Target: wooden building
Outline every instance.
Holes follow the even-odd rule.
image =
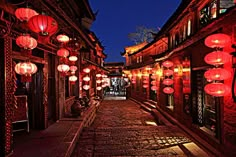
[[[236,99],[235,92],[236,88],[235,84],[236,78],[235,70],[236,58],[235,54],[236,34],[236,12],[235,1],[229,0],[182,0],[181,4],[160,30],[153,41],[140,48],[134,52],[125,51],[122,55],[126,57],[126,70],[130,77],[131,83],[131,97],[143,102],[149,100],[156,102],[156,108],[164,114],[195,133],[223,154],[227,156],[236,156]],[[222,79],[213,78],[209,71],[214,71],[215,69],[219,70],[227,71]],[[215,63],[216,60],[220,59],[219,55],[227,58],[224,63]],[[225,95],[216,90],[220,85],[225,86],[219,90],[224,89]],[[212,58],[216,59],[213,64]]]
[[[86,90],[82,88],[83,82],[84,68],[92,67],[89,77],[93,78],[97,69],[104,72],[103,61],[106,56],[103,52],[103,47],[94,33],[89,30],[92,23],[95,19],[94,15],[87,0],[54,1],[48,0],[27,1],[19,0],[0,0],[0,47],[1,51],[0,56],[1,63],[0,70],[0,103],[0,133],[0,156],[5,156],[10,154],[13,150],[13,140],[14,122],[22,121],[28,123],[27,131],[35,129],[45,129],[51,124],[64,117],[70,112],[70,106],[74,101],[76,96],[81,96],[85,90],[88,97],[94,94],[94,90]],[[91,80],[88,84],[92,84]]]

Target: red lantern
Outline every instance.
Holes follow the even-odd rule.
[[[57,69],[60,73],[61,71],[62,76],[65,76],[66,74],[70,69],[69,65],[65,64],[61,64],[57,66]]]
[[[37,72],[37,67],[34,63],[28,62],[20,62],[16,64],[15,68],[15,72],[18,74],[23,76],[22,78],[22,82],[31,82],[31,75]]]
[[[143,80],[143,83],[146,84],[148,83],[148,80]]]
[[[183,93],[188,94],[186,93],[191,93],[190,87],[183,87]]]
[[[158,77],[155,75],[151,75],[151,79],[156,79]]]
[[[231,73],[228,71],[222,68],[213,68],[215,69],[211,69],[207,71],[204,73],[204,77],[209,80],[223,80],[227,79],[231,77]]]
[[[218,34],[213,34],[208,36],[205,40],[205,45],[211,48],[222,48],[226,46],[231,43],[230,35],[229,37],[228,35],[221,33],[216,33]]]
[[[73,84],[75,84],[75,83],[77,80],[77,76],[73,75],[69,77],[69,81]]]
[[[102,81],[100,80],[96,80],[96,83],[100,84]]]
[[[84,78],[83,76],[83,80],[86,82],[90,81],[90,77],[89,76],[85,76]]]
[[[58,28],[58,24],[57,24],[56,20],[49,16],[45,15],[36,15],[29,19],[28,23],[28,27],[34,32],[39,33],[41,33],[41,35],[46,36],[50,36],[56,32]]]
[[[132,84],[135,84],[137,82],[134,80],[132,80]]]
[[[69,37],[67,35],[61,34],[57,36],[57,40],[60,42],[65,43],[69,41]]]
[[[85,68],[84,67],[83,72],[88,73],[90,72],[90,69],[89,68]]]
[[[95,88],[98,90],[101,90],[103,88],[99,86]]]
[[[61,57],[65,57],[69,56],[69,51],[68,50],[64,48],[60,48],[57,52],[57,55]]]
[[[78,57],[76,56],[70,56],[69,59],[71,62],[74,62],[78,60]]]
[[[231,55],[223,51],[215,51],[213,52],[212,52],[208,54],[204,57],[205,62],[208,64],[215,65],[215,66],[224,64],[230,62],[231,58]]]
[[[174,93],[174,89],[171,87],[165,87],[163,90],[163,92],[167,94],[171,94]]]
[[[96,74],[96,77],[102,77],[102,75],[100,74]]]
[[[35,39],[28,34],[27,34],[20,36],[16,38],[16,44],[20,47],[24,49],[31,50],[35,48],[36,46],[37,48],[37,43],[36,39]]]
[[[83,89],[86,90],[87,90],[91,87],[88,85],[83,85]]]
[[[204,88],[204,90],[207,94],[217,97],[226,96],[230,94],[230,89],[231,91],[230,87],[222,83],[209,83],[211,84],[207,84]]]
[[[156,85],[156,81],[151,81],[152,86],[153,85]]]
[[[163,62],[162,65],[167,68],[169,68],[173,66],[173,62],[166,60],[168,61]]]
[[[171,79],[164,79],[163,82],[164,85],[172,85],[173,84],[173,80]]]
[[[72,74],[75,74],[76,69],[77,71],[77,66],[70,66],[70,70]]]
[[[157,86],[153,86],[152,85],[151,90],[156,91],[157,90]]]
[[[169,76],[173,75],[174,71],[173,73],[173,70],[171,70],[167,69],[169,70],[164,70],[164,72],[163,72],[165,76]]]
[[[149,85],[145,84],[144,83],[143,88],[148,88],[148,86]]]
[[[32,9],[28,8],[18,8],[17,10],[16,8],[15,15],[20,21],[26,21],[26,22],[32,17],[38,15],[38,13]]]

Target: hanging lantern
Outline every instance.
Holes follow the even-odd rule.
[[[163,82],[164,85],[172,85],[173,83],[173,79],[172,79],[166,78],[168,79],[164,79]]]
[[[183,80],[183,84],[185,85],[189,85],[190,84],[190,80],[189,79],[187,80]]]
[[[83,72],[88,73],[90,72],[90,69],[89,68],[85,68],[84,67]]]
[[[143,80],[143,83],[146,84],[148,83],[148,80]]]
[[[215,69],[211,69],[207,71],[204,73],[204,77],[208,80],[225,80],[231,77],[231,73],[228,71],[222,68],[213,68]]]
[[[69,41],[69,37],[68,36],[64,34],[61,34],[56,37],[59,42],[65,43]]]
[[[149,85],[145,84],[144,83],[143,88],[148,88],[148,86]]]
[[[172,62],[168,60],[164,62],[163,61],[162,65],[167,68],[169,68],[173,66],[173,62]]]
[[[70,65],[70,68],[71,74],[75,74],[76,69],[77,71],[77,66],[72,65],[71,67]]]
[[[152,86],[153,85],[156,85],[156,81],[151,81]]]
[[[205,45],[211,48],[222,48],[226,46],[231,43],[230,35],[229,37],[228,35],[221,33],[216,33],[218,34],[213,34],[208,36],[205,40]]]
[[[75,83],[77,80],[78,79],[77,76],[73,75],[69,77],[69,81],[73,84],[75,84]]]
[[[65,59],[68,55],[69,57],[69,51],[68,50],[64,48],[60,48],[57,52],[57,55],[61,57],[65,57]]]
[[[78,60],[78,57],[76,56],[70,56],[69,59],[71,62],[74,62]]]
[[[153,86],[152,85],[151,90],[156,91],[157,90],[157,86]]]
[[[102,91],[102,87],[99,86],[95,88],[100,91],[101,89]]]
[[[20,47],[24,49],[31,50],[35,48],[36,46],[37,48],[37,43],[36,39],[35,39],[28,34],[25,34],[16,38],[16,44]]]
[[[88,85],[83,85],[83,89],[86,90],[87,90],[91,87]]]
[[[183,87],[183,93],[187,94],[185,93],[191,93],[190,87]]]
[[[69,65],[65,64],[61,64],[57,66],[57,70],[63,75],[61,76],[65,76],[70,69]]]
[[[212,52],[208,54],[204,57],[205,62],[208,64],[218,66],[216,65],[220,65],[230,62],[231,58],[231,55],[223,51],[215,51],[213,52]]]
[[[16,64],[15,68],[15,72],[18,74],[23,76],[22,78],[22,82],[31,82],[31,75],[37,72],[37,67],[34,63],[28,62],[20,62]]]
[[[58,28],[58,24],[57,24],[56,20],[49,16],[45,15],[36,15],[29,19],[28,23],[28,27],[34,32],[39,33],[44,36],[50,36],[56,32]]]
[[[132,80],[131,83],[134,84],[137,82],[134,80]]]
[[[100,74],[96,74],[96,77],[102,77],[102,75]]]
[[[151,75],[151,79],[156,79],[158,77],[155,75]]]
[[[174,71],[173,73],[173,70],[167,69],[169,70],[164,70],[163,72],[165,76],[169,76],[173,75]]]
[[[100,84],[102,81],[100,80],[96,80],[96,83]]]
[[[229,95],[231,90],[230,87],[222,83],[209,83],[211,84],[207,84],[204,88],[204,91],[208,94],[213,96],[218,97]]]
[[[35,10],[28,8],[17,8],[15,12],[15,16],[21,21],[24,22],[22,21],[26,21],[26,22],[32,17],[38,15],[38,14]]]
[[[174,93],[174,89],[171,87],[165,87],[163,90],[163,92],[167,94],[171,94]]]
[[[85,76],[84,78],[83,76],[83,80],[86,82],[90,81],[90,77],[89,76]]]

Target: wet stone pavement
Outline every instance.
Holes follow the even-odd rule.
[[[204,157],[208,155],[187,137],[180,129],[175,126],[161,126],[155,125],[155,120],[153,116],[149,113],[141,109],[138,104],[132,101],[128,100],[104,100],[98,111],[97,116],[93,124],[88,128],[84,129],[81,135],[73,153],[71,157],[99,157],[122,156],[158,156],[162,157],[175,156],[181,157],[190,156],[199,156]]]

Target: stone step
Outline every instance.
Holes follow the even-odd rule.
[[[147,101],[146,101],[142,103],[148,107],[148,108],[155,109],[157,107],[155,105]]]
[[[153,108],[152,113],[155,118],[158,124],[159,123],[160,125],[173,126],[173,124],[163,116],[160,112],[155,109],[154,110]]]

